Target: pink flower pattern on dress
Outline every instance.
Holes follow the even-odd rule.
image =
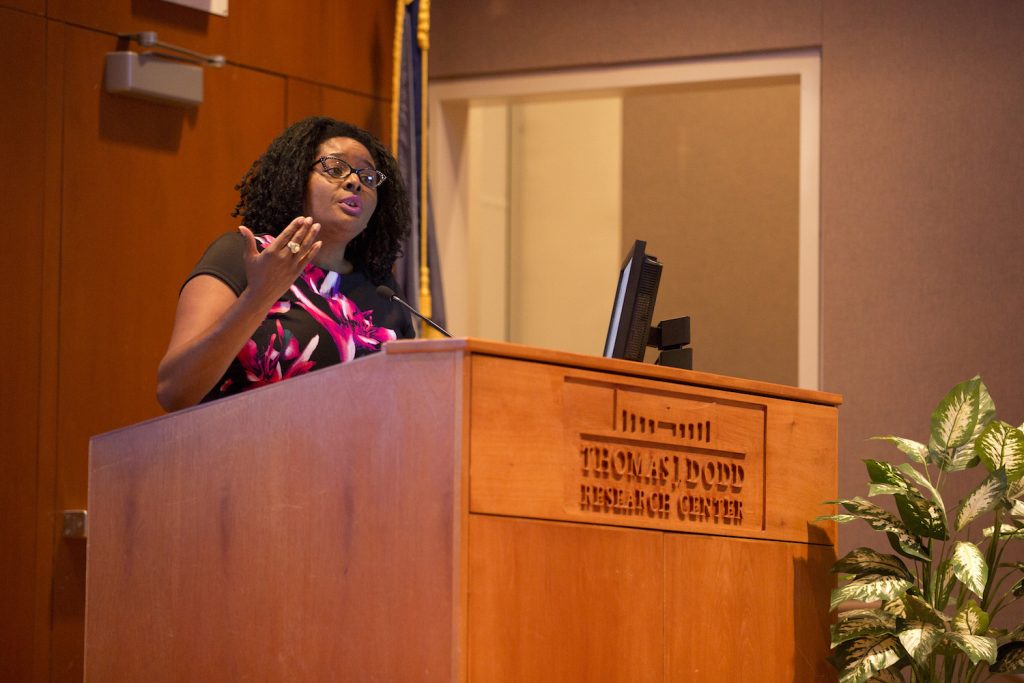
[[[275,333],[271,334],[266,348],[260,351],[257,344],[253,339],[249,339],[237,357],[244,370],[248,382],[247,389],[265,385],[303,374],[312,369],[315,364],[309,359],[319,342],[319,336],[314,336],[300,353],[298,340],[277,321]],[[230,388],[232,381],[230,377],[220,388],[222,392]]]
[[[296,299],[295,304],[307,312],[328,334],[336,345],[341,363],[354,359],[359,349],[379,350],[381,343],[397,339],[396,332],[388,328],[374,326],[372,319],[373,310],[361,311],[354,303],[340,292],[340,276],[332,271],[328,272],[310,263],[290,290]],[[276,332],[272,333],[266,347],[261,350],[253,339],[249,340],[237,356],[248,381],[247,389],[275,382],[309,372],[316,364],[309,359],[319,343],[319,335],[315,335],[300,353],[298,340],[276,320]],[[282,317],[291,311],[292,302],[281,299],[268,310],[268,318]],[[304,283],[309,291],[322,297],[326,310],[316,304],[299,285]],[[260,234],[256,239],[261,248],[266,248],[275,238]],[[230,388],[233,380],[229,379],[220,386],[221,393]]]
[[[297,300],[297,304],[305,310],[322,326],[326,329],[338,348],[342,363],[354,358],[358,348],[378,350],[382,343],[396,339],[396,333],[391,329],[374,326],[372,320],[372,310],[362,311],[349,299],[339,292],[340,276],[334,271],[327,272],[311,263],[299,277],[311,290],[320,294],[327,303],[329,312],[322,311],[304,294],[297,284],[292,285],[291,290]]]

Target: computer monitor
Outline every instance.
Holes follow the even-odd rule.
[[[636,240],[624,261],[621,268],[604,349],[604,357],[643,361],[649,338],[652,318],[660,281],[662,265],[655,257],[645,253],[646,241]]]

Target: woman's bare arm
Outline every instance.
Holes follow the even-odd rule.
[[[186,284],[180,295],[170,342],[158,370],[157,399],[166,410],[171,411],[196,404],[210,391],[266,316],[269,309],[288,289],[322,245],[313,241],[320,228],[309,219],[299,216],[262,252],[258,252],[253,234],[243,226],[240,230],[247,241],[245,263],[248,285],[239,297],[222,281],[210,275],[197,275]],[[300,251],[294,254],[285,246],[292,240],[300,245]]]

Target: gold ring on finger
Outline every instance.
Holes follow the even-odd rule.
[[[300,245],[294,241],[289,241],[286,246],[293,254],[297,254],[300,250]]]

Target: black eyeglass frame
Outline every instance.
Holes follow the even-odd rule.
[[[330,179],[342,181],[354,173],[362,184],[372,189],[376,189],[387,180],[387,176],[382,172],[371,167],[358,169],[354,168],[347,162],[338,156],[329,155],[318,158],[313,164],[314,168],[319,162],[324,172]],[[329,160],[336,162],[347,168],[348,172],[343,173],[340,175],[335,175],[332,171],[341,171],[340,167],[329,167],[326,162]]]

